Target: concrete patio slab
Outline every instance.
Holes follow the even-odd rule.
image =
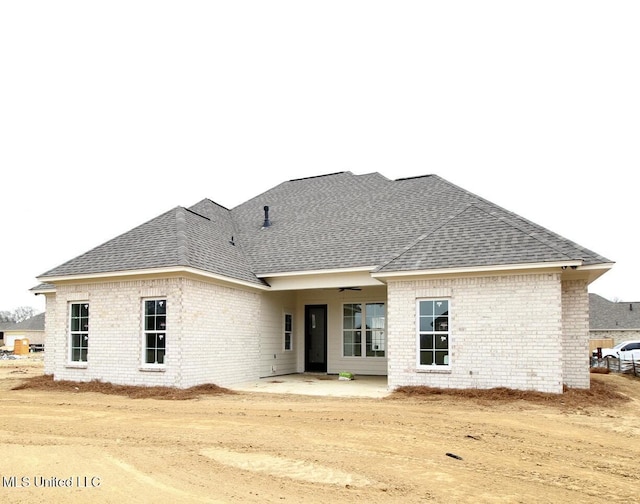
[[[387,376],[357,376],[352,380],[339,380],[337,375],[333,375],[313,373],[302,373],[269,377],[228,387],[232,390],[248,392],[263,392],[267,393],[343,397],[358,397],[381,398],[391,394],[387,389]]]

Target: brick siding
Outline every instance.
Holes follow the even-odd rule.
[[[502,387],[560,393],[563,388],[563,369],[562,294],[560,274],[539,274],[514,275],[388,282],[389,363],[388,376],[390,389],[403,385],[421,385],[449,388],[485,388]],[[434,367],[428,369],[420,368],[417,363],[416,300],[421,298],[447,298],[450,302],[450,367],[446,370]],[[567,329],[567,347],[576,335]],[[572,299],[574,290],[568,288],[565,299]],[[572,381],[579,381],[577,367]]]
[[[588,389],[590,387],[589,356],[589,303],[587,282],[583,280],[572,280],[562,282],[563,348],[563,366],[564,384],[571,387]]]
[[[389,281],[386,292],[387,314],[387,359],[347,359],[341,357],[341,309],[344,302],[386,299],[384,287],[341,293],[318,290],[278,293],[267,293],[183,277],[57,285],[57,294],[47,294],[45,372],[60,380],[90,381],[99,380],[120,384],[188,387],[203,383],[213,383],[223,386],[273,375],[304,370],[304,305],[309,304],[327,304],[329,311],[329,373],[347,369],[362,374],[387,374],[390,388],[406,385],[423,385],[454,388],[483,388],[502,387],[560,393],[564,384],[574,387],[589,387],[588,350],[588,297],[586,281],[562,281],[559,273],[531,274]],[[449,369],[420,367],[417,363],[416,300],[422,298],[447,298],[450,302],[450,365]],[[167,299],[167,339],[165,366],[161,371],[144,369],[142,365],[142,299],[159,297]],[[88,363],[69,363],[68,303],[90,302],[90,317]],[[282,324],[285,311],[293,314],[294,328],[293,350],[285,353],[282,347]]]
[[[624,329],[620,330],[590,330],[590,340],[606,339],[610,338],[613,339],[613,346],[627,340],[640,340],[640,330],[636,329]]]
[[[45,371],[58,380],[88,381],[97,380],[119,384],[187,387],[202,383],[215,383],[222,386],[258,377],[258,346],[256,342],[260,309],[260,294],[206,282],[180,278],[121,281],[58,286],[56,296],[47,296],[47,313]],[[167,302],[167,336],[165,365],[163,370],[145,370],[142,364],[142,301],[146,298],[165,298]],[[69,363],[68,303],[89,301],[90,307],[88,360],[86,364]]]

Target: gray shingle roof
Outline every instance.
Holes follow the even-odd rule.
[[[257,284],[263,284],[252,272],[241,250],[230,243],[234,231],[229,211],[208,200],[204,200],[194,207],[202,210],[209,215],[203,215],[181,207],[177,207],[95,248],[90,251],[43,274],[40,278],[75,275],[81,275],[182,266],[194,268],[231,278]]]
[[[593,293],[589,293],[590,327],[591,330],[619,330],[640,329],[640,302],[613,302]]]
[[[50,290],[55,290],[56,288],[55,284],[47,283],[41,283],[28,290],[34,292]]]
[[[377,173],[363,175],[341,172],[336,174],[286,181],[230,210],[205,199],[187,209],[178,207],[44,274],[41,278],[176,266],[188,266],[239,280],[260,283],[256,276],[277,273],[362,267],[377,267],[384,272],[542,262],[566,261],[580,258],[587,264],[611,263],[607,259],[450,183],[434,175],[392,181]],[[264,206],[270,206],[271,227],[263,229]],[[229,243],[233,235],[235,246]]]
[[[581,258],[588,264],[609,263],[607,259],[466,191],[434,175],[391,181],[377,173],[357,176],[349,172],[329,176],[285,182],[232,210],[239,229],[242,246],[257,273],[264,274],[291,271],[315,270],[378,265],[385,272],[393,271],[547,261],[564,261]],[[260,230],[262,205],[269,205],[272,227]]]
[[[0,323],[0,331],[44,331],[45,325],[45,314],[44,312],[33,316],[27,319],[17,323],[12,322]]]
[[[44,331],[45,327],[45,318],[46,314],[44,312],[33,316],[21,322],[15,324],[10,330],[31,331]]]
[[[6,330],[10,329],[16,324],[13,322],[0,322],[0,332],[2,332]]]
[[[502,218],[491,214],[476,204],[471,204],[440,227],[421,237],[407,250],[382,267],[380,271],[402,271],[527,263],[535,263],[556,261],[560,258],[568,259],[560,251]]]

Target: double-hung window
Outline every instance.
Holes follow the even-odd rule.
[[[386,344],[386,312],[384,303],[349,303],[343,305],[343,357],[384,357]]]
[[[71,362],[87,362],[89,331],[89,303],[71,303],[69,315],[70,341],[70,358]]]
[[[147,365],[163,365],[165,360],[166,346],[166,332],[167,326],[166,321],[167,317],[166,313],[167,306],[166,299],[151,299],[143,301],[144,310],[143,362]]]
[[[439,299],[436,300],[418,300],[418,318],[417,322],[418,336],[418,366],[450,366],[450,335],[449,312],[449,300]]]
[[[292,315],[287,312],[284,316],[284,351],[288,351],[292,350]]]

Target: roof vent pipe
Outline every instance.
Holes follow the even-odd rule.
[[[264,222],[262,227],[265,228],[270,227],[271,225],[269,218],[269,209],[268,205],[263,207],[264,211]]]

